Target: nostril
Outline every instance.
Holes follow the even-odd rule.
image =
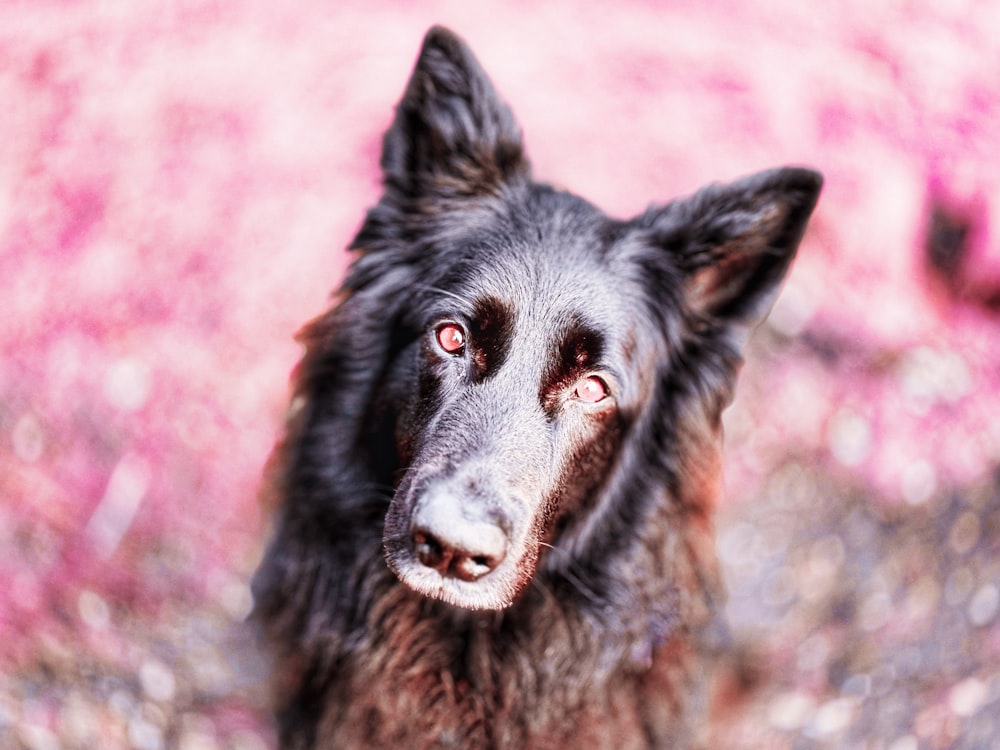
[[[471,582],[477,580],[485,575],[495,569],[501,560],[489,556],[479,555],[465,557],[460,559],[456,559],[453,568],[454,575],[463,580]]]
[[[444,545],[432,534],[426,530],[418,529],[412,533],[412,539],[416,555],[421,564],[436,570],[444,574],[451,562],[450,548]]]
[[[497,568],[506,556],[506,541],[501,531],[493,526],[480,529],[483,538],[465,540],[465,543],[446,540],[442,535],[433,533],[426,528],[418,526],[410,533],[415,555],[421,564],[436,571],[443,576],[470,582],[478,580]]]

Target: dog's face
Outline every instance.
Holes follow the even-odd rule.
[[[819,175],[802,169],[776,170],[654,209],[629,222],[611,220],[579,198],[531,182],[516,124],[463,43],[447,31],[435,28],[428,36],[384,147],[385,197],[371,212],[355,243],[373,268],[376,261],[406,266],[414,279],[395,313],[411,336],[397,348],[387,374],[384,399],[393,418],[399,479],[384,523],[384,544],[389,566],[404,583],[421,594],[469,609],[498,609],[508,606],[531,580],[547,547],[557,546],[576,515],[594,512],[619,469],[621,448],[641,430],[656,432],[654,409],[697,377],[684,369],[713,367],[697,353],[710,347],[734,356],[747,332],[766,311],[795,250],[820,188]]]
[[[395,493],[385,522],[385,544],[390,566],[404,582],[421,593],[469,608],[497,608],[508,605],[532,576],[542,544],[551,544],[561,518],[595,494],[605,478],[637,404],[649,396],[652,352],[644,332],[636,328],[645,295],[633,280],[622,275],[609,251],[613,242],[600,236],[612,223],[574,196],[526,191],[517,209],[534,214],[532,237],[518,230],[517,224],[498,212],[491,227],[479,227],[472,235],[436,251],[446,271],[414,296],[412,328],[423,334],[401,357],[398,381],[411,384],[401,404],[396,433],[405,473]]]

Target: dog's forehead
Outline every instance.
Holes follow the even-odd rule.
[[[629,312],[635,307],[640,293],[633,289],[629,279],[618,274],[616,268],[607,262],[601,242],[578,235],[541,233],[531,237],[507,237],[498,252],[485,252],[473,259],[463,285],[462,295],[468,302],[473,316],[503,317],[504,323],[520,335],[528,335],[537,344],[547,340],[551,343],[565,338],[568,330],[593,332],[612,346],[630,339],[629,321],[637,318]]]
[[[634,321],[648,319],[641,312],[651,298],[643,269],[635,261],[637,253],[623,252],[622,225],[580,197],[537,184],[517,197],[480,206],[480,210],[461,217],[452,215],[447,241],[437,243],[432,262],[439,273],[434,303],[423,311],[431,318],[440,319],[452,314],[473,319],[485,312],[498,325],[498,316],[506,317],[506,324],[524,333],[530,329],[534,338],[563,338],[567,329],[585,328],[599,333],[611,348],[633,348],[647,335],[636,331]]]

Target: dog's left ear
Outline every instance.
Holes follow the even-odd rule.
[[[822,178],[818,172],[801,168],[783,168],[760,173],[726,185],[708,187],[691,197],[647,213],[638,221],[652,229],[654,243],[672,252],[684,276],[684,298],[689,310],[701,317],[747,328],[757,324],[767,313],[795,253],[821,190]]]
[[[403,198],[418,198],[427,194],[437,198],[459,198],[495,192],[502,182],[527,171],[520,131],[509,108],[498,96],[491,82],[464,41],[446,28],[434,27],[427,34],[405,93],[397,107],[394,121],[384,138],[382,160],[386,187]]]

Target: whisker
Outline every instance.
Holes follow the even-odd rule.
[[[594,604],[601,604],[601,598],[575,574],[574,574],[568,566],[557,571],[570,583],[590,602]],[[538,542],[539,546],[545,547],[557,552],[562,553],[572,563],[571,553],[568,550],[546,542]]]
[[[450,297],[458,301],[464,305],[468,304],[468,300],[453,292],[439,287],[428,285],[422,285],[422,284],[417,287],[424,291],[432,292]]]
[[[352,489],[361,493],[371,493],[389,498],[393,495],[394,489],[389,485],[381,483],[370,482],[354,485],[353,484]]]
[[[590,588],[583,583],[579,578],[568,570],[561,571],[565,577],[591,604],[600,604],[602,599]]]

